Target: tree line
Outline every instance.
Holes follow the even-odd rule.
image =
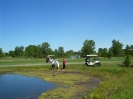
[[[37,58],[42,58],[47,56],[48,55],[54,55],[58,58],[66,57],[67,58],[71,56],[78,55],[81,57],[84,57],[85,55],[92,54],[98,54],[99,57],[109,57],[107,58],[116,57],[125,57],[123,56],[128,55],[125,53],[129,53],[128,54],[129,55],[133,57],[133,45],[126,45],[126,46],[123,50],[123,46],[125,46],[117,40],[112,40],[112,46],[109,48],[99,48],[97,53],[95,50],[95,42],[94,40],[90,40],[86,39],[83,43],[83,47],[78,51],[76,51],[70,50],[65,52],[64,49],[64,47],[60,46],[56,49],[54,50],[50,48],[50,44],[47,42],[43,42],[42,44],[38,45],[30,45],[26,47],[22,46],[17,46],[13,49],[15,50],[11,50],[8,52],[6,52],[4,53],[1,47],[0,50],[0,57],[8,57],[6,56],[13,57],[20,57]]]

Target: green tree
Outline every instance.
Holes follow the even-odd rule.
[[[101,57],[105,57],[103,58],[107,57],[107,48],[99,48],[98,51],[98,55]]]
[[[103,52],[103,48],[99,48],[98,51],[98,56],[101,57]]]
[[[80,58],[81,54],[81,50],[78,51],[73,53],[75,53],[76,56],[77,54]]]
[[[92,54],[96,51],[94,51],[95,47],[95,42],[92,40],[86,40],[83,42],[83,46],[81,50],[81,55],[84,56],[88,54]]]
[[[37,57],[42,58],[43,56],[41,49],[41,45],[37,45],[37,53],[38,53]]]
[[[66,54],[65,52],[66,57],[71,58],[69,57],[74,55],[74,51],[72,50],[68,50],[70,51],[66,51]]]
[[[59,57],[58,52],[58,50],[56,48],[53,52],[53,54],[57,57]]]
[[[102,58],[103,56],[104,58],[107,57],[107,48],[103,48]]]
[[[109,58],[113,57],[113,53],[112,48],[109,48],[108,52],[107,53],[107,57]]]
[[[24,55],[24,47],[22,46],[18,47],[20,46],[16,46],[15,49],[15,56],[19,57]]]
[[[5,53],[5,57],[9,56],[9,53],[5,52],[4,55]]]
[[[11,57],[15,57],[15,51],[10,50],[9,53],[10,58]]]
[[[47,51],[48,54],[50,55],[54,54],[53,50],[50,48],[48,48]]]
[[[38,47],[34,45],[29,45],[29,46],[25,48],[25,55],[28,57],[32,57],[30,58],[36,57],[34,58],[38,57],[39,53],[40,55],[40,51]]]
[[[115,57],[119,57],[123,56],[123,51],[122,50],[123,44],[118,41],[114,40],[112,40],[112,48],[113,54]]]
[[[42,53],[44,56],[49,55],[49,51],[50,45],[48,42],[43,42],[41,46],[41,49]]]
[[[0,48],[0,57],[3,57],[3,53],[4,54],[2,50],[2,48]]]
[[[58,49],[58,53],[59,57],[64,57],[64,48],[60,46]]]
[[[125,59],[123,63],[124,63],[125,67],[129,67],[131,62],[130,57],[130,48],[127,44],[126,46],[125,53]]]
[[[133,45],[131,45],[130,48],[131,48],[130,51],[131,56],[133,57]]]

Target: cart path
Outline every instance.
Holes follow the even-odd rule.
[[[51,63],[38,63],[34,64],[36,63],[30,64],[32,63],[28,64],[29,63],[25,64],[20,64],[8,65],[0,65],[0,67],[10,67],[23,66],[51,66]],[[70,62],[66,64],[68,65],[68,66],[72,64],[81,64],[81,65],[85,63],[81,62],[77,62],[79,63],[75,62]],[[60,65],[62,65],[61,63]]]

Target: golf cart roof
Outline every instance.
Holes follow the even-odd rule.
[[[91,55],[85,55],[87,56],[91,56],[89,57],[93,56],[93,57],[98,55],[89,54]]]
[[[47,55],[47,57],[54,56],[56,55]]]

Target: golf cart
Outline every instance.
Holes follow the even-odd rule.
[[[46,59],[46,63],[50,63],[54,60],[49,56],[56,56],[54,55],[47,55]]]
[[[84,66],[97,66],[95,67],[100,66],[101,66],[99,59],[96,57],[98,55],[86,55],[85,61],[84,62]],[[95,57],[94,58],[91,62],[90,60],[91,57]]]

